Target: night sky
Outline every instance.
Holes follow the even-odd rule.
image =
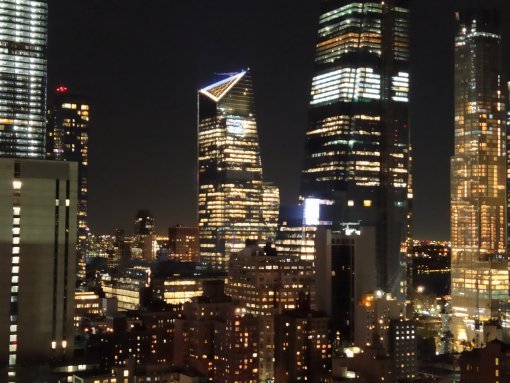
[[[93,233],[110,233],[116,226],[132,230],[132,222],[138,209],[147,208],[155,214],[157,232],[164,233],[170,224],[196,224],[196,91],[214,78],[214,73],[232,72],[249,67],[253,70],[258,124],[265,180],[276,182],[280,189],[283,204],[293,204],[298,196],[316,32],[319,12],[319,0],[49,0],[49,99],[56,85],[64,84],[90,99],[92,119],[90,134],[89,209],[90,226]],[[453,61],[454,11],[459,4],[474,3],[467,0],[412,0],[411,119],[414,168],[415,204],[415,238],[449,239],[449,159],[453,152]],[[483,0],[483,5],[499,7],[505,25],[504,40],[510,41],[510,2]],[[505,68],[509,68],[510,46],[509,42],[505,47]]]

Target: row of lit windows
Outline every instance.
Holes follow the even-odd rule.
[[[19,179],[15,179],[12,184],[13,188],[13,201],[12,242],[11,271],[11,284],[10,305],[11,309],[10,316],[9,339],[9,360],[8,362],[10,367],[16,365],[17,357],[17,336],[18,300],[19,288],[20,256],[20,231],[21,209],[20,204],[22,183]],[[15,376],[15,372],[10,369],[9,374],[10,378]]]

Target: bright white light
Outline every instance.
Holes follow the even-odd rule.
[[[244,125],[242,121],[238,120],[229,119],[227,123],[227,132],[232,134],[239,135],[243,135],[244,133]]]
[[[312,198],[306,198],[304,202],[304,225],[319,225],[321,199]]]

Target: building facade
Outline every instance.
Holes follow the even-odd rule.
[[[74,340],[73,316],[75,287],[76,229],[77,183],[77,164],[52,161],[0,158],[0,251],[4,256],[0,257],[0,365],[10,367],[8,372],[1,381],[16,381],[16,365],[46,363],[72,356]]]
[[[245,249],[230,257],[227,291],[232,298],[238,300],[247,313],[253,315],[257,318],[259,326],[259,352],[258,361],[259,381],[262,382],[274,379],[275,327],[275,316],[286,309],[295,309],[298,305],[299,294],[304,292],[311,296],[313,283],[310,262],[301,260],[297,257],[291,257],[277,254],[276,249],[267,246],[262,248],[253,243],[247,245]]]
[[[47,29],[48,5],[46,0],[2,0],[0,4],[0,14],[2,18],[2,28],[0,32],[1,47],[0,58],[0,78],[1,82],[0,103],[0,157],[10,157],[40,159],[45,159],[46,92],[47,74]]]
[[[279,190],[277,186],[270,182],[264,182],[263,187],[262,202],[261,206],[263,210],[263,220],[264,224],[263,229],[263,239],[274,241],[277,235],[278,228],[278,224],[280,201],[280,197]]]
[[[452,322],[452,331],[457,342],[480,347],[480,333],[484,321],[500,318],[500,304],[508,299],[509,288],[508,265],[506,250],[507,239],[506,172],[506,149],[505,102],[501,80],[501,41],[499,21],[497,12],[473,11],[458,15],[458,25],[455,45],[455,153],[451,161],[451,233],[452,251],[451,270],[452,280],[451,289],[453,317]]]
[[[227,383],[258,383],[258,321],[253,316],[245,314],[240,305],[224,293],[224,282],[220,280],[204,282],[204,291],[202,296],[194,298],[192,302],[188,302],[183,305],[183,314],[176,320],[174,345],[175,351],[174,365],[179,368],[197,374],[208,381]]]
[[[243,249],[246,239],[264,240],[267,235],[265,220],[268,210],[264,208],[264,188],[258,136],[255,115],[251,75],[250,71],[242,71],[204,88],[198,92],[199,115],[198,136],[199,197],[198,195],[199,217],[200,254],[201,261],[206,267],[217,270],[225,270],[230,255]],[[273,198],[269,198],[268,202],[273,204]]]
[[[414,321],[402,319],[391,320],[389,328],[389,354],[393,360],[393,375],[396,381],[402,381],[415,379],[417,374],[417,340],[416,325]]]
[[[286,310],[277,316],[275,322],[275,381],[279,383],[285,383],[305,381],[321,383],[322,382],[330,382],[331,354],[331,344],[329,340],[329,318],[323,313],[311,310],[308,303],[303,305],[301,301],[299,307],[293,310]]]
[[[510,346],[497,340],[494,340],[487,343],[486,347],[462,352],[459,359],[460,375],[460,383],[475,383],[480,382],[495,383],[510,382]]]
[[[155,219],[151,212],[147,210],[139,210],[135,218],[134,225],[134,231],[133,242],[131,250],[131,256],[136,259],[142,259],[148,261],[154,260],[156,256],[156,250]]]
[[[85,260],[85,242],[89,231],[87,218],[88,202],[88,181],[89,147],[88,143],[90,110],[89,102],[81,96],[71,93],[67,87],[61,86],[56,89],[53,107],[48,111],[48,122],[46,134],[46,149],[47,159],[74,162],[78,162],[78,257],[80,278],[84,278]]]
[[[364,294],[374,291],[376,287],[375,282],[375,230],[371,227],[362,227],[358,233],[349,233],[322,228],[317,231],[316,241],[316,300],[317,308],[325,313],[330,317],[331,341],[338,340],[345,345],[351,345],[354,341],[355,328],[358,324],[355,320],[355,311]]]
[[[170,227],[168,231],[169,249],[171,252],[170,257],[176,261],[187,262],[198,262],[199,258],[198,256],[199,242],[198,227],[186,227],[181,225],[177,225],[173,227]]]
[[[315,59],[315,68],[312,82],[308,129],[306,134],[305,157],[302,179],[301,193],[304,198],[332,200],[330,223],[353,222],[361,221],[363,225],[376,227],[377,287],[397,294],[401,289],[400,282],[403,278],[399,260],[400,244],[406,233],[409,151],[408,105],[409,95],[409,0],[393,0],[381,2],[363,1],[330,0],[322,2]]]

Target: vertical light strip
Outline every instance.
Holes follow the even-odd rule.
[[[60,184],[59,179],[55,179],[55,215],[54,227],[55,231],[54,234],[54,249],[53,272],[53,288],[52,311],[52,338],[53,340],[51,345],[53,354],[57,344],[56,340],[57,306],[57,298],[58,276],[58,271],[59,231],[59,225],[60,217],[59,219],[60,197]]]
[[[66,179],[66,192],[65,215],[65,228],[64,261],[64,268],[63,289],[64,293],[63,302],[63,324],[62,322],[63,330],[62,335],[63,339],[61,344],[65,354],[65,352],[67,345],[67,310],[69,298],[68,295],[68,278],[69,274],[68,270],[69,264],[69,235],[70,213],[70,181]]]
[[[9,349],[8,372],[9,382],[15,382],[16,376],[17,350],[18,320],[19,274],[20,276],[20,258],[21,254],[20,250],[21,218],[21,190],[22,186],[21,177],[21,165],[19,161],[15,161],[14,166],[14,173],[12,187],[13,187],[12,234],[11,259],[10,319],[9,334]]]

